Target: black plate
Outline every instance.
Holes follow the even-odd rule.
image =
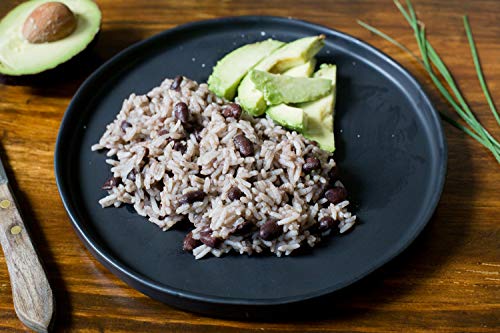
[[[55,172],[60,194],[76,231],[91,253],[105,266],[131,286],[154,298],[181,308],[213,315],[234,316],[271,315],[269,308],[278,309],[288,305],[334,292],[364,277],[403,251],[418,235],[431,217],[439,199],[445,176],[447,154],[445,141],[437,113],[421,87],[409,73],[387,56],[357,39],[327,28],[296,20],[272,17],[236,17],[192,23],[162,33],[128,48],[101,67],[82,85],[73,99],[62,121],[55,152]],[[158,85],[165,78],[181,74],[200,82],[206,81],[212,67],[223,55],[241,45],[271,37],[286,41],[317,34],[326,34],[326,45],[318,56],[319,63],[332,62],[338,64],[338,92],[335,130],[337,141],[336,159],[344,172],[343,179],[350,193],[360,224],[349,234],[331,239],[307,254],[284,258],[268,256],[253,257],[230,255],[196,261],[192,255],[180,251],[184,232],[177,230],[165,232],[125,208],[100,208],[98,200],[106,194],[99,188],[109,175],[104,153],[90,152],[90,146],[98,141],[108,123],[113,120],[123,101],[131,92],[144,93]]]

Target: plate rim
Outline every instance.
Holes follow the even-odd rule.
[[[358,38],[338,30],[308,21],[289,17],[262,15],[244,15],[223,17],[186,23],[163,31],[127,47],[106,61],[98,68],[80,85],[68,106],[61,121],[56,141],[54,153],[54,172],[58,191],[73,228],[87,249],[95,258],[115,275],[133,288],[155,298],[149,291],[166,295],[171,297],[210,304],[240,305],[249,306],[269,306],[291,304],[313,299],[333,293],[357,282],[368,276],[398,256],[409,247],[428,224],[436,209],[443,191],[447,170],[448,149],[446,139],[438,112],[422,85],[411,73],[391,57],[377,48]],[[440,150],[437,173],[438,181],[422,219],[413,232],[397,250],[377,261],[356,277],[320,290],[303,294],[269,299],[257,299],[237,298],[209,295],[185,290],[158,282],[134,270],[103,248],[93,236],[86,233],[85,228],[77,218],[78,214],[73,207],[70,192],[64,179],[62,145],[66,135],[64,130],[74,117],[82,94],[94,85],[102,73],[115,63],[126,57],[137,49],[170,35],[205,26],[240,22],[258,22],[263,20],[279,24],[293,24],[301,27],[315,29],[331,35],[338,36],[361,47],[374,54],[402,74],[409,83],[413,84],[422,98],[423,103],[428,105],[430,118],[429,122],[434,124],[439,142],[434,143]],[[144,292],[143,286],[149,290]],[[142,286],[135,286],[136,282]]]

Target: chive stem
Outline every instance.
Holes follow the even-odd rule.
[[[500,125],[500,117],[496,109],[495,105],[491,96],[484,77],[480,63],[479,58],[473,37],[469,22],[467,16],[463,16],[463,21],[471,52],[476,71],[480,84],[486,99],[493,114],[498,124]]]
[[[421,64],[422,64],[434,84],[443,97],[470,128],[459,123],[440,110],[440,113],[442,118],[456,128],[461,130],[487,148],[493,155],[500,165],[500,143],[484,128],[476,117],[466,101],[452,75],[443,61],[426,37],[426,32],[425,25],[419,21],[410,0],[406,0],[407,9],[397,0],[393,0],[396,6],[408,23],[413,31],[420,53],[420,58],[405,46],[388,35],[368,24],[359,20],[356,22],[366,29],[390,42],[409,54]],[[490,108],[498,124],[500,125],[500,118],[490,94],[483,75],[468,19],[464,16],[464,25],[475,66],[476,72],[484,94]],[[434,67],[443,78],[446,86],[442,82],[434,70]]]

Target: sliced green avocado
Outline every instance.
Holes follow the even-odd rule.
[[[92,41],[100,29],[101,13],[97,5],[92,0],[59,0],[71,9],[77,19],[76,29],[68,36],[57,41],[38,44],[29,43],[22,35],[22,28],[26,19],[36,7],[52,0],[32,0],[23,3],[12,10],[0,22],[0,74],[17,76],[40,73],[56,67],[72,58],[86,48]]]
[[[267,108],[266,113],[274,122],[286,128],[300,132],[303,132],[307,119],[303,110],[302,109],[284,104],[280,104],[275,106],[271,106]],[[316,59],[313,58],[305,64],[294,67],[284,73],[284,75],[299,77],[307,77],[311,76],[316,65]]]
[[[280,125],[289,129],[294,130],[301,133],[306,125],[306,120],[304,111],[300,108],[295,107],[284,104],[280,104],[278,105],[272,106],[267,109],[266,112],[273,121]]]
[[[269,39],[265,41],[245,45],[231,52],[219,60],[208,80],[209,89],[220,97],[230,100],[234,98],[239,83],[247,73],[251,69],[260,61],[269,55],[274,51],[285,44],[280,41]]]
[[[281,73],[289,69],[307,62],[323,47],[325,35],[316,36],[299,39],[289,43],[278,49],[258,63],[253,69],[275,73]],[[238,100],[243,109],[252,115],[259,116],[263,114],[267,107],[263,94],[256,88],[251,79],[248,73],[241,82],[238,88]]]
[[[284,72],[283,75],[297,77],[310,77],[313,73],[317,62],[316,58],[312,58],[311,60],[304,64],[296,66]]]
[[[307,62],[319,52],[324,45],[325,35],[319,35],[317,36],[307,37],[296,40],[285,45],[283,49],[270,55],[269,57],[264,59],[258,67],[266,67],[272,64],[268,71],[274,73],[282,73],[292,68]],[[267,70],[264,68],[255,68],[261,70]]]
[[[269,105],[277,105],[281,103],[299,103],[313,101],[328,94],[332,88],[331,80],[320,78],[315,78],[293,77],[265,72],[257,70],[252,70],[250,73],[250,77],[256,88],[264,94],[264,98]]]
[[[320,68],[314,75],[315,78],[325,78],[331,80],[333,87],[330,94],[318,100],[311,102],[299,104],[297,107],[301,108],[304,111],[307,122],[304,128],[303,135],[307,138],[318,143],[320,147],[324,150],[331,152],[335,151],[335,144],[333,128],[333,123],[334,109],[336,94],[336,65],[322,64]]]

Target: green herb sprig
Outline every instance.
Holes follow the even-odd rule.
[[[440,111],[441,117],[455,127],[463,131],[481,144],[489,150],[500,165],[500,144],[479,121],[476,117],[466,101],[459,88],[445,64],[426,37],[425,25],[417,18],[415,11],[410,0],[406,1],[407,9],[397,0],[393,0],[399,10],[409,24],[413,31],[419,48],[420,58],[403,45],[383,32],[359,20],[358,23],[365,28],[392,43],[414,57],[418,62],[422,64],[434,84],[441,94],[450,104],[465,124],[456,121],[446,112]],[[490,94],[481,68],[479,58],[468,19],[465,15],[463,18],[464,26],[478,79],[490,109],[500,127],[500,118]],[[438,74],[444,79],[444,83],[439,79]]]

